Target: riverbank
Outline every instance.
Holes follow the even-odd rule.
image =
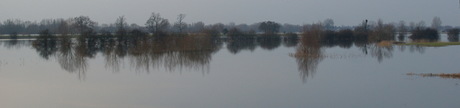
[[[420,46],[435,47],[440,47],[447,46],[456,45],[460,45],[460,42],[414,42],[410,43],[403,43],[399,45],[416,45]]]
[[[448,74],[444,73],[439,74],[427,73],[421,74],[411,73],[407,73],[407,75],[413,76],[413,75],[425,77],[434,77],[449,78],[456,79],[460,79],[460,73],[452,73]]]

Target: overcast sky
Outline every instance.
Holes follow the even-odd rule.
[[[401,20],[418,22],[422,20],[428,25],[430,25],[433,17],[437,16],[441,18],[443,25],[460,25],[460,8],[458,0],[1,0],[0,5],[0,22],[7,19],[38,20],[46,18],[68,18],[82,15],[87,16],[100,23],[113,23],[117,17],[124,15],[127,19],[128,23],[135,23],[143,25],[152,12],[157,12],[172,22],[176,22],[176,16],[181,13],[186,14],[185,22],[189,23],[202,21],[208,24],[221,22],[226,24],[230,22],[251,24],[257,22],[269,20],[281,23],[302,24],[317,22],[329,18],[333,19],[336,25],[356,25],[365,19],[374,20],[381,19],[385,22],[398,22]]]

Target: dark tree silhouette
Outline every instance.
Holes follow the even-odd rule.
[[[185,28],[186,30],[187,24],[184,22],[183,21],[186,16],[185,14],[180,14],[177,16],[177,20],[178,20],[174,25],[174,27],[176,27],[179,33],[182,34],[184,30]]]
[[[166,31],[170,25],[170,24],[168,20],[161,17],[159,13],[152,13],[152,14],[147,21],[145,25],[146,25],[146,29],[147,27],[150,31],[152,33],[155,35],[160,36],[166,35]]]
[[[394,40],[396,31],[396,29],[393,24],[384,24],[382,20],[380,19],[379,19],[376,25],[373,26],[372,32],[370,32],[368,40],[372,42],[377,42],[390,40]]]
[[[448,40],[451,42],[458,42],[459,41],[459,37],[460,29],[456,28],[448,30]]]
[[[126,18],[123,16],[121,16],[116,20],[115,25],[117,29],[116,34],[118,36],[126,36],[127,34],[127,25],[128,25],[126,21]]]
[[[280,46],[282,41],[281,42],[281,37],[277,35],[264,35],[266,36],[261,36],[256,39],[258,44],[259,44],[262,49],[271,50],[278,48]]]
[[[59,23],[58,28],[56,32],[57,33],[61,35],[62,36],[67,36],[70,32],[69,21],[64,20],[60,20]]]
[[[10,35],[10,38],[15,39],[17,38],[19,33],[25,28],[23,22],[21,20],[17,20],[9,19],[5,21],[4,21],[2,29],[3,29],[3,33],[5,33]]]
[[[57,42],[56,37],[52,35],[48,29],[41,31],[39,37],[33,42],[33,46],[42,57],[48,60],[52,55],[54,55],[58,48],[57,47]]]
[[[272,35],[277,33],[278,31],[279,33],[280,26],[281,25],[277,23],[272,21],[264,21],[266,22],[261,22],[260,26],[259,24],[259,29],[263,31],[265,34]]]
[[[73,20],[73,24],[72,24],[74,28],[76,28],[78,32],[79,32],[82,37],[86,37],[92,35],[94,31],[94,29],[93,31],[94,27],[98,24],[96,22],[92,21],[89,17],[85,16],[78,16],[80,17],[75,17]]]
[[[227,36],[229,36],[231,38],[236,38],[244,36],[244,33],[237,28],[235,26],[233,29],[232,27],[229,31],[228,29]]]
[[[408,30],[406,26],[404,21],[400,21],[397,28],[398,30],[397,29],[398,33],[398,40],[400,41],[404,41],[405,37],[405,35]]]
[[[412,31],[412,35],[409,37],[413,40],[422,40],[435,41],[439,40],[439,34],[437,30],[436,29],[428,28],[423,28],[417,27],[416,29]]]

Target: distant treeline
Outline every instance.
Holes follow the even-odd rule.
[[[262,22],[251,24],[238,24],[232,23],[226,24],[220,23],[210,24],[206,24],[201,21],[190,23],[182,22],[186,15],[182,14],[178,15],[177,22],[171,22],[167,19],[165,19],[156,13],[152,13],[152,15],[147,19],[145,24],[139,25],[134,23],[130,24],[126,22],[126,18],[124,16],[120,16],[114,23],[106,24],[100,24],[92,20],[87,16],[80,16],[66,19],[62,18],[54,19],[44,19],[40,21],[25,21],[17,19],[8,19],[0,22],[0,34],[6,35],[13,34],[22,34],[26,35],[31,34],[39,34],[43,30],[48,30],[54,34],[80,34],[82,26],[86,26],[94,32],[99,34],[108,33],[116,34],[117,32],[124,31],[128,32],[132,30],[139,30],[143,32],[153,33],[156,32],[163,32],[172,34],[175,33],[200,33],[211,30],[211,29],[217,31],[221,34],[226,34],[226,32],[233,28],[236,28],[241,31],[248,32],[252,31],[257,32],[263,32],[258,28]],[[280,24],[278,30],[280,32],[300,32],[302,29],[302,25],[286,24]]]
[[[16,38],[20,35],[37,34],[59,36],[77,36],[81,37],[96,36],[120,36],[117,38],[122,38],[128,36],[154,36],[159,37],[168,36],[193,35],[216,36],[226,36],[233,37],[263,35],[274,35],[293,36],[299,34],[312,32],[312,28],[321,31],[321,38],[328,42],[341,40],[365,40],[376,41],[391,40],[395,39],[396,35],[399,35],[398,39],[403,40],[406,33],[411,33],[410,39],[420,39],[437,40],[439,32],[447,32],[454,39],[458,39],[458,35],[459,29],[449,26],[443,26],[439,17],[434,17],[431,27],[426,27],[424,20],[417,23],[411,22],[407,25],[404,20],[397,23],[385,23],[381,20],[375,21],[364,20],[362,23],[352,27],[343,27],[335,26],[333,19],[327,19],[321,22],[310,24],[299,25],[289,24],[281,24],[271,21],[265,21],[252,24],[236,24],[232,23],[228,24],[219,23],[213,24],[206,24],[202,22],[188,23],[184,22],[186,14],[179,14],[175,22],[171,22],[167,19],[161,17],[159,13],[152,13],[144,25],[128,24],[125,17],[121,16],[111,24],[99,24],[91,19],[87,16],[81,16],[65,19],[45,19],[39,22],[25,21],[14,19],[9,19],[0,23],[0,34],[8,34],[12,38]]]

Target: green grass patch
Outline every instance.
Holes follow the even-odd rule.
[[[460,42],[415,42],[411,43],[405,43],[400,45],[417,45],[421,46],[436,47],[440,47],[454,45],[460,45]]]

